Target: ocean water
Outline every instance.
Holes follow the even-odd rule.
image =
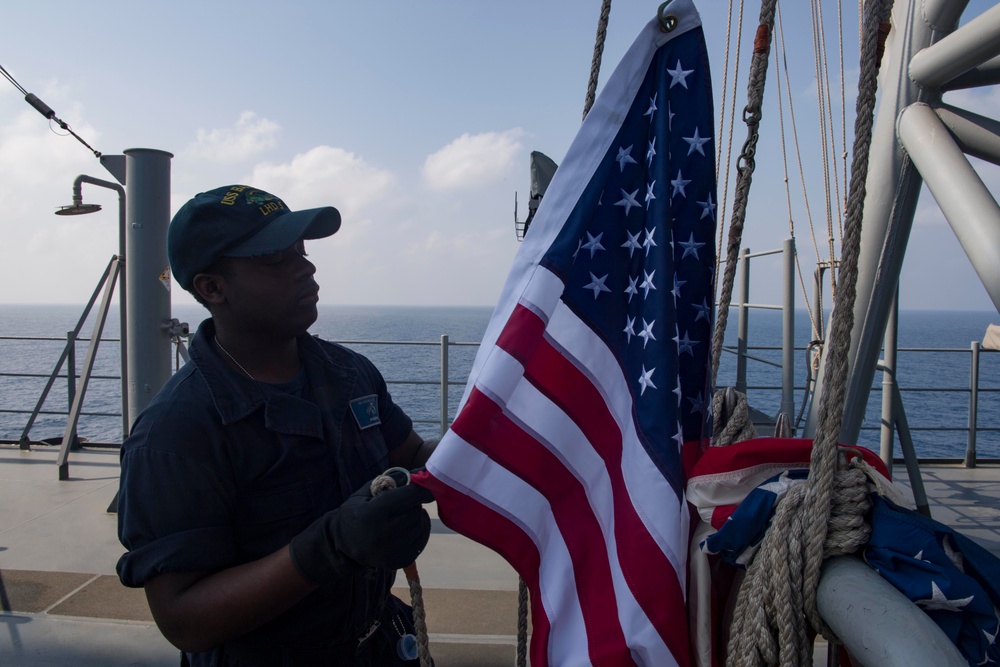
[[[320,316],[311,331],[328,339],[342,342],[368,356],[382,370],[395,400],[414,418],[416,429],[426,437],[436,436],[440,428],[441,336],[448,335],[448,416],[453,418],[474,358],[493,309],[485,307],[382,307],[320,306]],[[926,457],[963,457],[966,447],[970,373],[970,341],[981,341],[988,324],[1000,321],[995,312],[905,311],[900,314],[898,379],[918,455]],[[0,439],[18,440],[66,343],[66,332],[77,326],[83,307],[0,305]],[[78,433],[91,442],[120,442],[122,434],[117,310],[112,310],[95,357],[93,378],[87,391]],[[977,453],[981,457],[1000,458],[1000,353],[983,351],[980,362]],[[63,368],[29,433],[32,440],[61,437],[65,429],[69,385]],[[780,389],[779,369],[752,360],[748,362],[749,395],[752,406],[773,416],[780,405]],[[781,328],[780,312],[752,310],[749,321],[750,347],[779,347]],[[878,450],[881,374],[876,372],[860,443]],[[82,371],[94,325],[93,316],[83,324],[75,353],[78,373]],[[801,405],[806,378],[805,351],[797,351],[795,359],[796,413]],[[173,316],[190,324],[193,331],[207,313],[199,306],[175,307]],[[796,346],[804,346],[810,339],[810,322],[805,311],[796,313]],[[718,385],[733,384],[735,376],[735,355],[724,352]],[[752,355],[775,361],[781,360],[778,349],[753,350]],[[726,345],[735,345],[736,311],[731,316]],[[958,352],[908,351],[904,348],[951,348]],[[928,387],[948,390],[930,393]]]

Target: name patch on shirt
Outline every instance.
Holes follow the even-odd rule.
[[[378,412],[377,395],[370,395],[355,399],[350,402],[351,411],[360,429],[363,430],[382,424]]]

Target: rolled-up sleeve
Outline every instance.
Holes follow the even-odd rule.
[[[123,443],[118,509],[119,539],[128,551],[118,561],[117,570],[123,585],[139,588],[160,573],[221,569],[233,562],[236,550],[231,518],[234,495],[232,480],[227,478],[225,469],[213,464],[212,434],[202,421],[181,406],[170,409],[151,409],[137,421],[133,434]],[[159,444],[166,436],[172,440],[170,450]]]

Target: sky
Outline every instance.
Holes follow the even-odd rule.
[[[437,0],[419,3],[326,1],[157,3],[110,0],[86,3],[55,0],[44,3],[7,3],[0,13],[4,27],[0,63],[22,87],[41,98],[92,147],[110,156],[131,148],[153,148],[171,152],[171,214],[197,192],[241,182],[278,194],[293,209],[334,204],[343,214],[343,226],[335,236],[308,244],[325,305],[494,305],[519,245],[514,230],[514,194],[520,220],[527,215],[530,151],[537,150],[560,162],[580,126],[601,2],[512,0],[501,3]],[[0,303],[85,304],[118,246],[117,194],[85,183],[84,202],[104,205],[100,214],[57,218],[53,211],[71,202],[73,179],[80,174],[111,181],[112,177],[88,149],[37,113],[5,79],[0,84]],[[985,310],[994,309],[950,228],[925,189],[918,210],[903,271],[902,308]],[[785,48],[813,221],[824,259],[824,191],[818,176],[817,87],[807,3],[795,1],[783,9]],[[772,68],[744,242],[755,251],[779,247],[789,228]],[[733,149],[738,151],[747,133],[738,113],[745,101],[747,63],[760,5],[746,3],[742,46],[726,59],[726,30],[736,37],[738,17],[720,0],[697,2],[702,15],[716,93],[716,132],[724,94],[731,104],[736,54],[740,57]],[[659,2],[620,0],[612,4],[599,82],[603,84],[645,23],[655,16]],[[794,223],[804,275],[808,278],[816,261],[795,166],[791,162]],[[843,17],[847,108],[853,109],[857,72],[857,17],[851,14]],[[836,123],[840,121],[836,2],[824,0]],[[959,93],[947,100],[980,112],[1000,108],[998,90]],[[780,302],[765,261],[756,270],[752,301]],[[1000,174],[990,165],[983,178],[994,194],[1000,191]],[[195,301],[174,283],[171,302],[187,305]],[[993,3],[973,0],[971,12]]]

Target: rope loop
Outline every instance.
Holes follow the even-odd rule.
[[[434,664],[430,655],[428,633],[426,622],[425,606],[422,594],[422,587],[415,563],[403,568],[409,587],[413,613],[414,626],[416,633],[416,644],[420,667],[430,667]],[[411,480],[411,475],[408,469],[401,467],[394,467],[388,469],[383,473],[372,480],[370,488],[373,497],[389,490],[408,485]],[[403,483],[399,483],[394,475],[401,477]]]

